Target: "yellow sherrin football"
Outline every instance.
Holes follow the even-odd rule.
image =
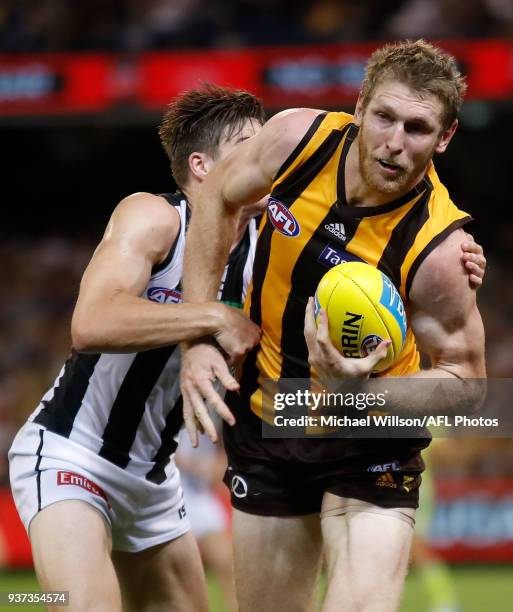
[[[398,357],[404,345],[407,326],[404,305],[398,291],[390,279],[375,267],[362,262],[346,262],[333,267],[322,278],[317,288],[315,296],[315,308],[316,320],[321,307],[325,309],[328,316],[330,339],[344,357],[353,358],[365,357],[383,340],[392,340],[386,358],[380,361],[374,369],[378,372],[390,367]]]

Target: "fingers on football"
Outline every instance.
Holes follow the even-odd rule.
[[[327,314],[325,310],[321,309],[319,316],[319,324],[317,332],[317,342],[318,352],[322,362],[326,366],[333,372],[339,369],[341,362],[343,359],[340,353],[333,345],[329,332],[329,327]]]
[[[304,332],[307,343],[314,340],[317,330],[317,326],[315,321],[314,306],[313,298],[309,297],[305,312],[304,325]]]
[[[320,309],[318,317],[317,328],[317,341],[321,348],[325,350],[328,347],[333,347],[330,337],[329,332],[329,325],[327,313],[324,309]]]
[[[390,340],[384,340],[377,346],[375,350],[371,352],[368,356],[364,358],[371,370],[383,359],[387,357],[388,347],[392,344]]]
[[[309,298],[305,313],[304,330],[304,334],[307,346],[309,352],[309,356],[312,357],[315,355],[317,348],[317,325],[315,319],[313,300],[313,298]]]

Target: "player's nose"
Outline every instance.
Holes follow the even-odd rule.
[[[395,154],[401,153],[404,148],[404,129],[401,124],[397,123],[390,129],[387,135],[386,144],[387,150]]]

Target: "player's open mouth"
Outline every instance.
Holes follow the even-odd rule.
[[[391,173],[397,173],[401,170],[401,166],[400,166],[396,164],[379,159],[377,160],[379,164],[386,172]]]

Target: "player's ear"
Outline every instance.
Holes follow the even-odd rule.
[[[189,155],[188,162],[190,172],[195,176],[198,180],[203,181],[208,173],[211,169],[213,164],[212,158],[208,155],[204,153],[194,152]]]
[[[354,121],[355,125],[360,126],[361,126],[361,123],[363,115],[363,105],[361,91],[357,101],[355,109],[354,117]]]
[[[458,121],[459,120],[455,119],[449,128],[443,131],[440,139],[437,146],[436,145],[435,151],[437,154],[444,153],[452,138],[458,126]]]

